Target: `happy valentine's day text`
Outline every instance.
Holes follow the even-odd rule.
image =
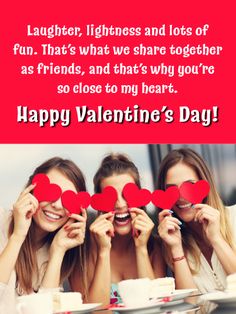
[[[147,124],[151,122],[157,123],[163,120],[167,123],[170,123],[176,120],[175,115],[176,112],[166,106],[162,106],[162,108],[150,110],[140,108],[137,104],[132,107],[127,107],[123,110],[118,109],[110,110],[103,109],[103,106],[98,106],[97,111],[93,110],[86,106],[79,106],[75,107],[75,111],[78,123],[82,123],[86,122],[91,123],[110,123],[112,122],[120,124],[127,122],[142,123]],[[64,127],[68,127],[72,121],[71,109],[59,109],[61,110],[53,109],[41,109],[37,110],[28,108],[27,106],[17,106],[17,123],[37,123],[40,127],[44,127],[46,125],[53,127],[59,124]],[[195,109],[191,109],[186,106],[181,106],[179,109],[178,121],[181,123],[185,123],[190,121],[193,123],[201,123],[204,127],[208,127],[216,119],[218,108],[216,105],[211,109],[204,109],[200,111]]]

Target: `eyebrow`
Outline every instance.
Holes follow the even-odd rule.
[[[187,182],[194,183],[198,181],[196,180],[187,180],[182,182],[183,183]],[[166,184],[166,186],[165,184],[166,188],[173,186],[177,186],[177,184]]]

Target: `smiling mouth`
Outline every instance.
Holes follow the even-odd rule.
[[[115,217],[114,219],[117,224],[122,225],[123,225],[129,222],[131,218],[131,216],[129,212],[124,212],[126,213],[117,213],[116,212]]]
[[[61,215],[56,214],[48,211],[46,210],[42,210],[45,216],[51,220],[56,221],[61,219],[62,218],[64,217]]]
[[[192,203],[188,203],[186,204],[176,204],[176,206],[180,209],[188,209],[192,208],[193,203],[192,205]]]

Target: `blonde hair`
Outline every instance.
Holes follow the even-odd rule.
[[[35,223],[33,219],[24,242],[21,247],[15,267],[18,289],[23,293],[31,293],[33,289],[32,278],[33,273],[36,277],[39,281],[39,273],[36,256],[36,251],[34,239]],[[86,191],[86,187],[84,177],[81,171],[72,161],[58,157],[55,157],[48,160],[35,169],[34,173],[30,177],[26,185],[26,187],[30,185],[34,176],[39,173],[47,173],[52,169],[56,169],[65,175],[75,186],[77,191]],[[85,244],[83,244],[78,247],[73,248],[67,251],[65,254],[62,265],[60,282],[62,282],[71,275],[75,267],[77,268],[82,275],[83,286],[86,292],[87,287],[87,283],[85,275],[86,273],[86,257],[85,250],[86,252]],[[54,232],[49,233],[45,239],[45,244],[47,243],[50,245],[54,237],[58,230]],[[14,232],[14,220],[12,216],[9,228],[9,236]]]
[[[206,180],[210,185],[210,191],[208,195],[203,202],[216,209],[220,212],[220,218],[221,222],[220,229],[222,236],[227,243],[233,248],[236,246],[233,240],[232,228],[229,222],[229,218],[221,199],[217,191],[215,183],[212,175],[208,167],[200,155],[193,150],[188,148],[181,148],[183,149],[174,150],[169,153],[163,160],[161,163],[158,176],[158,189],[165,189],[165,183],[168,170],[175,165],[179,163],[183,163],[191,167],[196,173],[200,181],[201,180]],[[188,258],[190,269],[193,274],[199,272],[200,262],[200,250],[195,240],[190,228],[185,228],[182,232],[182,238],[183,248]],[[167,264],[172,268],[172,261],[169,250],[168,250],[163,243],[163,254],[165,257]],[[191,261],[188,253],[193,257],[193,260]],[[195,266],[194,270],[190,263],[192,262]]]

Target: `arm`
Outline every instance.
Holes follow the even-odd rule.
[[[179,289],[183,289],[198,288],[195,284],[186,258],[182,258],[184,259],[174,261],[173,264],[173,272],[174,272],[176,288]],[[183,256],[184,256],[184,252],[182,246],[183,245],[179,246],[173,247],[171,249],[171,254],[173,259]]]
[[[161,238],[166,243],[167,247],[170,251],[172,258],[175,259],[185,255],[182,246],[182,238],[180,230],[180,221],[176,218],[172,217],[170,211],[166,210],[162,210],[159,215],[159,222],[158,231]],[[183,259],[173,262],[173,269],[175,277],[176,287],[179,289],[196,288],[189,266],[185,257]]]
[[[88,301],[93,303],[100,302],[104,304],[102,305],[106,305],[110,303],[110,297],[111,277],[110,256],[110,250],[109,250],[103,249],[105,250],[99,250],[98,253],[96,262],[95,266],[94,275],[89,288],[89,294]]]
[[[152,231],[154,225],[152,221],[145,212],[146,211],[136,208],[130,209],[132,221],[133,234],[135,246],[138,278],[143,278],[147,277],[151,279],[155,278],[148,251],[147,246],[148,241]]]
[[[20,195],[13,207],[14,227],[13,233],[12,233],[6,246],[2,252],[0,256],[0,269],[5,271],[0,271],[0,282],[7,284],[10,278],[11,274],[15,267],[16,262],[22,245],[25,239],[29,229],[32,220],[32,216],[35,212],[38,206],[38,202],[35,198],[30,192],[36,185],[31,185],[25,189]]]
[[[88,299],[89,302],[100,302],[106,305],[110,303],[111,272],[110,259],[111,241],[111,237],[114,236],[114,229],[113,225],[114,213],[108,213],[98,217],[93,223],[90,227],[90,231],[95,242],[97,247],[97,254],[95,267],[92,279],[89,286]]]
[[[214,241],[211,242],[211,243],[215,252],[217,256],[227,275],[234,273],[236,273],[236,253],[223,238],[224,237],[220,237],[217,239],[216,237]]]
[[[216,209],[213,208],[208,205],[204,204],[198,204],[194,206],[198,211],[195,217],[195,221],[198,221],[203,227],[203,229],[207,238],[211,244],[218,258],[226,273],[227,274],[231,274],[236,272],[236,252],[229,245],[225,240],[222,235],[220,229],[220,212]]]
[[[49,251],[49,260],[46,271],[41,284],[41,287],[47,289],[58,288],[60,285],[61,268],[66,251],[80,245],[84,242],[85,229],[86,225],[87,215],[85,210],[82,210],[82,215],[72,214],[67,222],[57,233],[54,238]]]

